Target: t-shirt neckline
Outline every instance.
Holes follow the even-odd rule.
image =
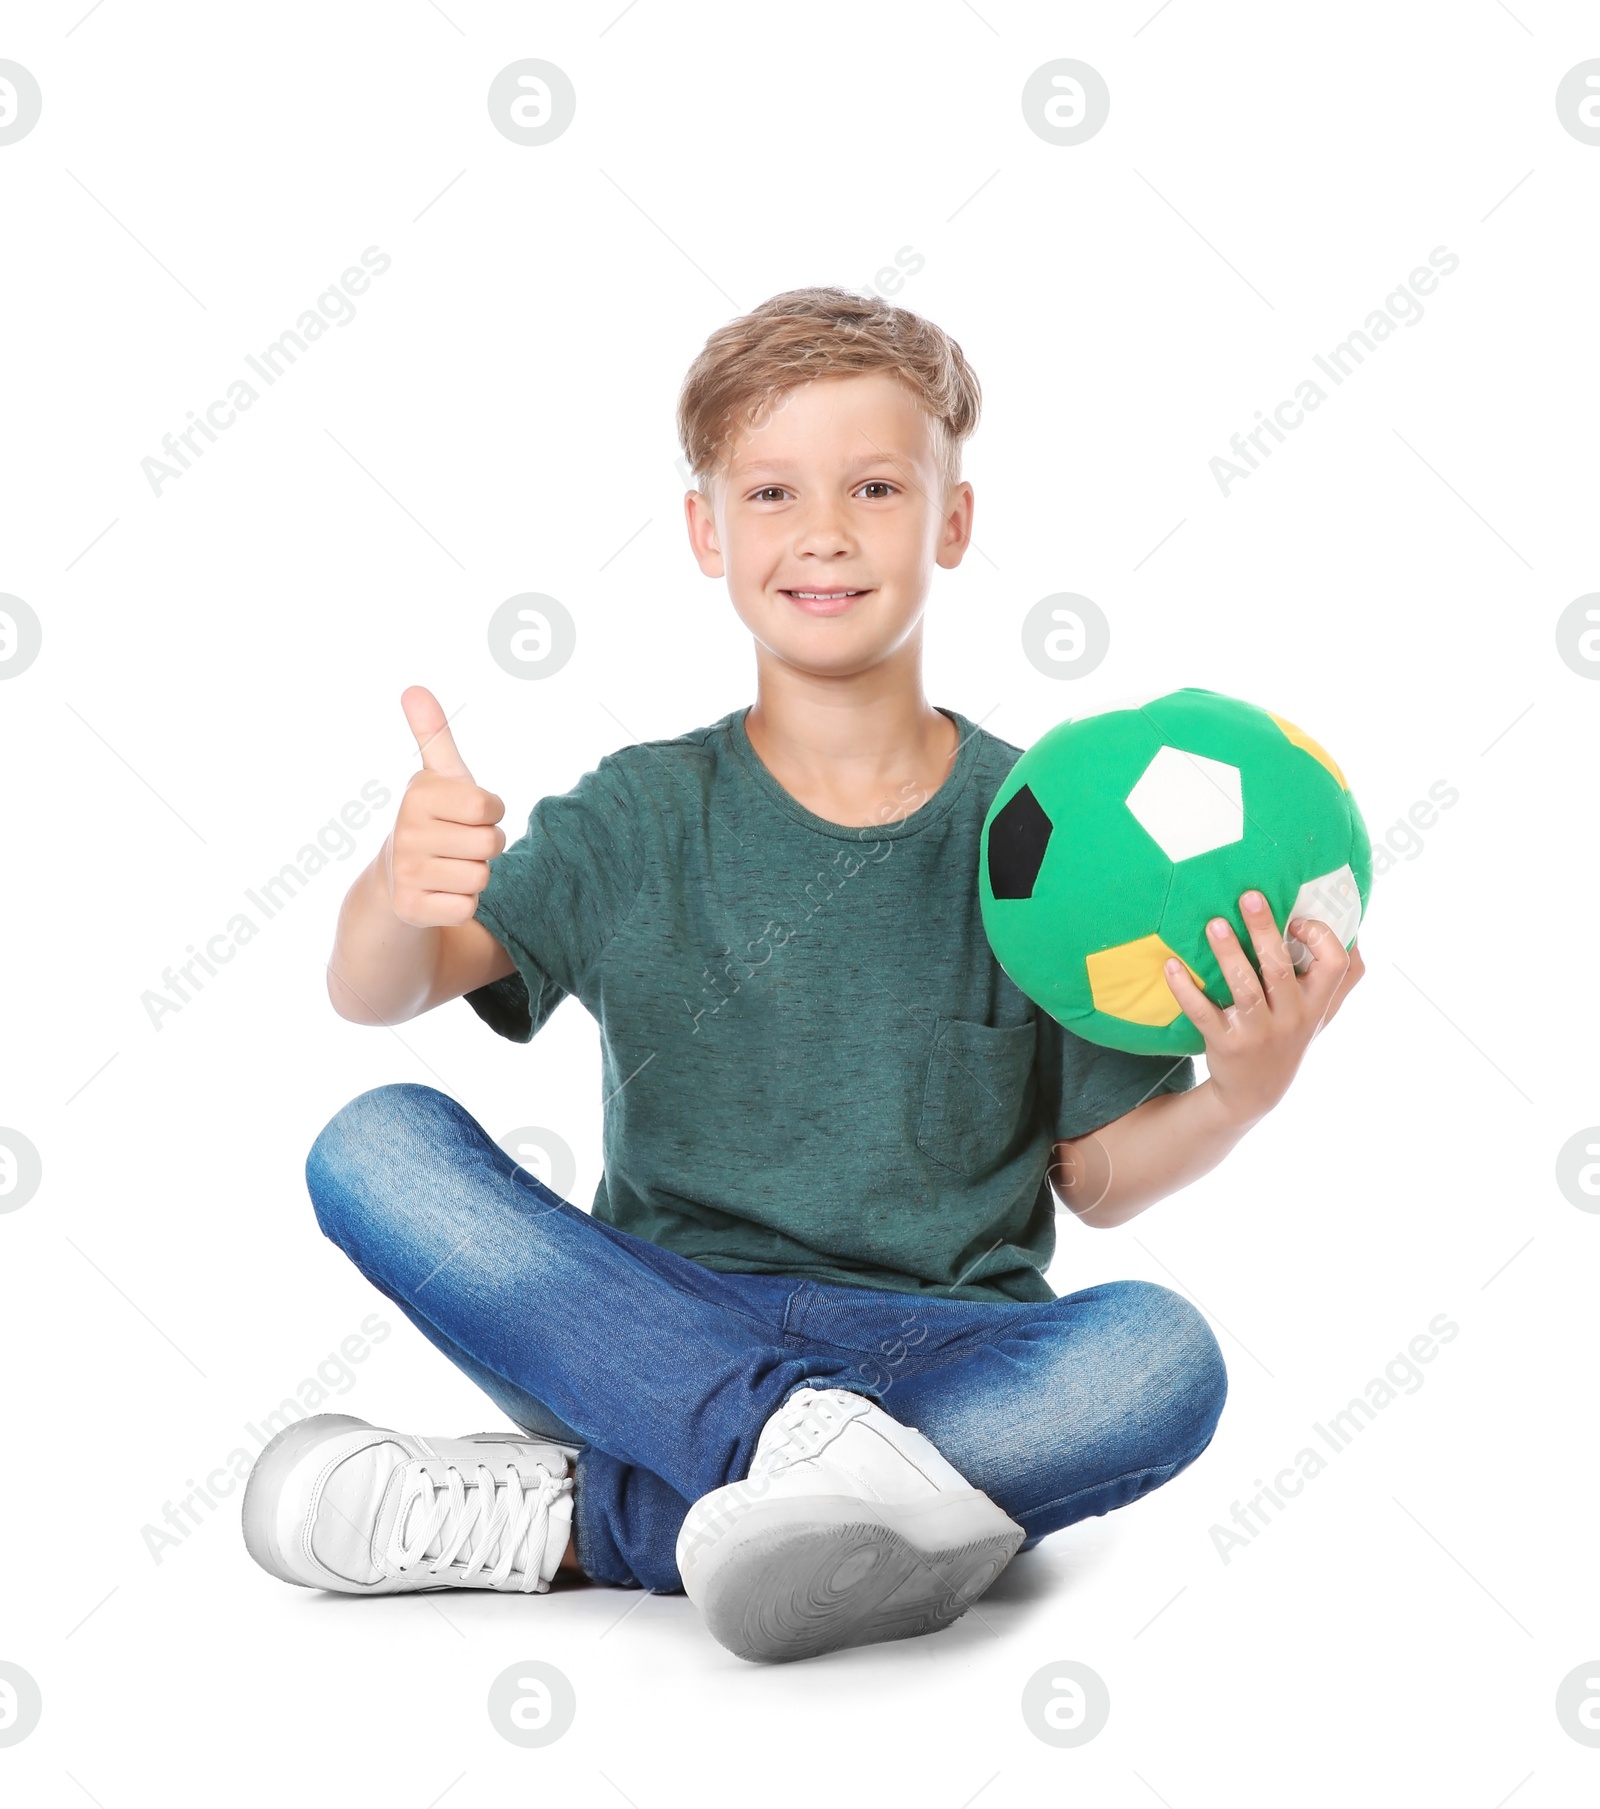
[[[746,732],[744,719],[750,706],[742,706],[726,718],[731,743],[753,784],[784,814],[814,832],[838,840],[897,839],[916,834],[950,814],[966,787],[978,755],[977,726],[955,710],[934,706],[956,725],[959,738],[954,763],[936,793],[915,811],[892,823],[842,826],[812,812],[782,786],[762,762]]]

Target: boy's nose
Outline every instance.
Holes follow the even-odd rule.
[[[800,550],[815,554],[839,554],[849,551],[854,542],[839,510],[829,504],[817,504],[805,514],[798,527],[796,545]]]

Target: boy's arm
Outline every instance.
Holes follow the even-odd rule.
[[[1089,1135],[1055,1144],[1050,1179],[1057,1198],[1087,1224],[1102,1227],[1124,1223],[1148,1206],[1212,1169],[1284,1094],[1311,1040],[1334,1014],[1365,969],[1355,945],[1347,952],[1327,924],[1296,920],[1288,927],[1308,950],[1312,961],[1305,976],[1298,975],[1263,897],[1251,891],[1241,899],[1261,970],[1260,978],[1223,918],[1210,925],[1212,944],[1233,996],[1233,1005],[1219,1010],[1192,982],[1180,963],[1169,964],[1168,982],[1177,1000],[1204,1038],[1209,1079],[1186,1092],[1155,1097]]]
[[[1049,1178],[1057,1198],[1089,1226],[1104,1227],[1120,1224],[1215,1167],[1250,1127],[1228,1118],[1208,1080],[1186,1091],[1159,1095],[1087,1136],[1055,1143]]]
[[[327,974],[328,996],[339,1015],[356,1023],[388,1025],[405,1020],[514,971],[514,963],[499,942],[474,915],[479,894],[488,883],[490,858],[505,849],[505,834],[496,826],[505,809],[499,797],[476,786],[460,757],[437,701],[422,687],[412,687],[401,700],[420,748],[423,766],[406,787],[393,829],[376,858],[358,877],[343,902]]]
[[[456,925],[418,927],[397,916],[385,870],[390,854],[389,843],[355,881],[341,906],[334,948],[328,963],[327,982],[330,1001],[340,1016],[354,1023],[391,1025],[409,1019],[515,971],[515,963],[491,932],[476,919]]]

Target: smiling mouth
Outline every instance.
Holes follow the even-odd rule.
[[[780,591],[789,601],[808,613],[817,614],[839,613],[860,597],[869,593],[869,588],[830,587],[826,588],[785,588]]]

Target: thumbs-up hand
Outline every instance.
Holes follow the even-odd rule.
[[[489,881],[489,859],[503,851],[507,841],[498,824],[506,809],[500,797],[476,785],[457,749],[440,704],[426,688],[413,685],[402,694],[401,704],[419,747],[422,765],[406,786],[385,851],[388,888],[394,913],[402,922],[421,928],[461,925],[473,919],[479,895]]]

